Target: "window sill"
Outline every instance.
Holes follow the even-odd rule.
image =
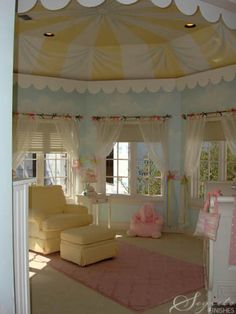
[[[163,197],[157,196],[136,195],[122,195],[112,194],[108,194],[111,202],[120,203],[125,203],[134,204],[142,202],[156,202],[163,203]]]

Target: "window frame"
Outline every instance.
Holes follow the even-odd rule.
[[[50,152],[46,153],[42,152],[32,152],[30,151],[25,153],[25,157],[28,154],[35,154],[37,158],[31,158],[35,161],[36,167],[36,177],[35,175],[37,185],[45,186],[44,181],[44,180],[48,178],[44,175],[45,171],[45,163],[47,158],[46,157],[47,154],[66,154],[67,156],[66,158],[62,158],[63,160],[66,159],[67,161],[67,169],[65,178],[67,179],[66,186],[66,192],[64,191],[66,196],[68,197],[72,196],[72,191],[73,173],[71,170],[71,158],[69,154],[65,151],[59,152]],[[24,162],[26,160],[30,160],[32,159],[30,158],[24,158]],[[61,158],[57,159],[54,160],[60,160]]]
[[[163,174],[161,172],[161,177],[159,177],[161,182],[161,190],[162,194],[160,195],[155,195],[141,194],[137,193],[137,177],[136,172],[137,168],[136,160],[137,162],[137,143],[139,142],[125,142],[129,144],[129,156],[130,154],[129,161],[129,166],[130,174],[128,178],[129,178],[129,189],[130,193],[128,194],[120,194],[110,193],[108,194],[112,196],[112,198],[116,198],[123,199],[132,198],[138,200],[138,199],[147,201],[151,199],[158,199],[163,200],[165,194],[163,178]],[[106,162],[107,158],[105,158],[105,192],[106,190],[106,183],[107,185],[106,176]],[[121,142],[115,142],[118,143],[123,143]]]
[[[113,178],[113,183],[117,178],[117,182],[119,178],[127,178],[128,180],[128,189],[130,192],[130,181],[131,183],[130,177],[131,175],[129,170],[130,168],[131,162],[130,143],[126,142],[128,143],[128,158],[119,158],[119,143],[123,143],[121,142],[115,142],[118,144],[117,147],[117,156],[114,156],[114,147],[113,150],[113,158],[107,158],[106,156],[106,169],[105,184],[110,183],[106,181],[108,177],[109,179]],[[114,175],[114,167],[113,170],[113,176],[107,176],[107,161],[113,161],[111,160],[115,161],[117,169],[117,175]],[[119,161],[128,161],[128,175],[126,176],[119,175]],[[111,193],[113,194],[126,195],[131,193],[124,194],[120,193],[118,193],[119,189],[119,184],[117,184],[117,193]]]
[[[204,182],[230,182],[230,180],[227,180],[227,151],[228,145],[227,147],[227,142],[222,140],[221,141],[214,140],[210,141],[203,141],[202,145],[205,142],[214,142],[219,143],[219,148],[218,169],[218,179],[217,181],[211,180],[208,178],[209,179]],[[198,204],[202,203],[203,199],[203,198],[199,197],[200,181],[200,162],[198,168],[192,176],[191,179],[191,198],[192,204]],[[208,159],[208,170],[211,161],[209,157]],[[201,147],[201,151],[202,153],[202,149]]]

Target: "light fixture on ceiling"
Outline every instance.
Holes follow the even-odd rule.
[[[218,58],[214,58],[212,61],[216,63],[218,63],[222,61],[222,58],[220,57],[216,57]]]
[[[196,26],[196,24],[192,23],[187,23],[183,26],[186,28],[195,28]]]
[[[44,36],[47,37],[54,37],[55,35],[55,34],[51,32],[48,32],[44,33]]]
[[[33,19],[28,15],[26,14],[19,14],[18,17],[25,21],[28,21]]]

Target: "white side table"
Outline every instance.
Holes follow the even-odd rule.
[[[85,195],[79,194],[80,195],[76,195],[77,199],[77,203],[88,207],[90,215],[91,214],[93,214],[93,207],[95,204],[95,221],[96,225],[99,225],[99,204],[102,204],[107,203],[108,207],[108,228],[111,228],[111,204],[108,196],[104,194],[89,195]]]

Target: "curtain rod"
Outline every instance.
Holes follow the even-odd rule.
[[[79,120],[83,119],[83,116],[81,115],[74,115],[76,116],[67,114],[64,115],[62,114],[58,114],[54,113],[52,114],[48,114],[40,113],[42,114],[36,113],[22,113],[14,112],[16,113],[12,113],[17,116],[19,115],[23,115],[28,116],[34,118],[36,116],[43,118],[42,119],[47,118],[51,118],[51,119],[56,118],[60,118],[62,117],[63,118],[67,118],[71,119],[76,118],[74,119]]]
[[[186,121],[187,117],[203,116],[201,117],[211,115],[217,115],[222,116],[224,112],[225,113],[231,112],[232,113],[236,113],[236,108],[231,108],[233,109],[225,110],[221,110],[209,112],[194,113],[184,114],[181,115],[183,119],[185,119]]]
[[[166,114],[168,115],[162,115],[164,116],[159,115],[143,116],[93,116],[92,119],[96,121],[105,119],[118,120],[125,120],[123,121],[132,120],[150,119],[153,120],[163,120],[171,118],[173,116]]]

